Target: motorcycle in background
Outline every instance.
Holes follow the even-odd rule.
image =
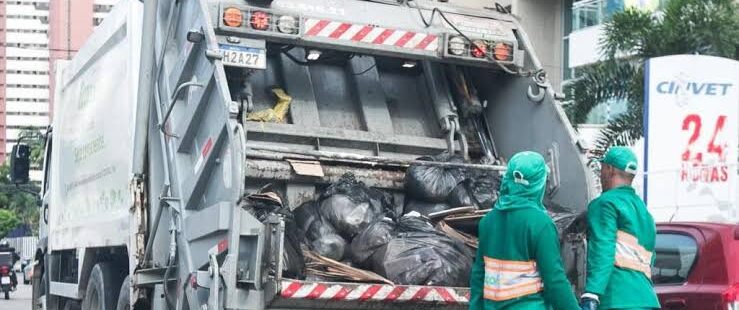
[[[4,299],[8,300],[10,297],[10,293],[13,288],[12,278],[11,278],[13,262],[13,258],[12,253],[0,253],[0,289],[4,294]]]

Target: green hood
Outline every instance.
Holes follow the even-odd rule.
[[[535,152],[526,151],[515,154],[511,159],[508,164],[506,173],[503,178],[500,190],[500,197],[496,203],[495,209],[500,210],[504,210],[531,207],[539,208],[544,211],[543,201],[545,190],[546,182],[549,171],[544,159],[541,155]]]

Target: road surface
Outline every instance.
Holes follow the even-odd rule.
[[[18,288],[15,292],[11,292],[10,296],[10,300],[4,300],[0,294],[0,309],[5,310],[30,310],[31,306],[32,292],[31,285],[27,285],[19,284]]]

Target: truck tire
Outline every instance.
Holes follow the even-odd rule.
[[[116,310],[131,310],[130,299],[130,276],[127,276],[123,281],[120,289]]]
[[[113,263],[98,263],[93,268],[88,281],[86,292],[82,305],[82,310],[115,310],[119,295],[121,284],[123,280],[120,270],[122,268],[117,268]]]

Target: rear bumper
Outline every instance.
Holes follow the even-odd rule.
[[[293,307],[324,309],[338,308],[350,306],[355,308],[390,309],[409,309],[418,307],[425,309],[433,308],[454,309],[467,309],[470,293],[468,288],[437,287],[425,286],[412,286],[377,284],[342,283],[326,282],[314,282],[291,280],[283,280],[278,295],[269,308],[295,308]]]

